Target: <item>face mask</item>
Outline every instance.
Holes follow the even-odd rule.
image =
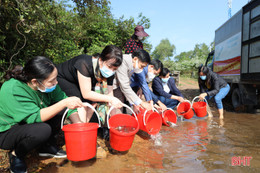
[[[138,37],[138,40],[142,40],[144,38],[142,37]]]
[[[201,80],[206,80],[206,76],[200,76]]]
[[[151,82],[155,77],[156,75],[152,72],[148,72],[147,76],[148,74],[147,78],[147,82]]]
[[[103,66],[100,70],[101,73],[103,77],[108,78],[115,74],[115,72],[109,69],[105,66],[103,64]]]
[[[170,78],[162,78],[162,82],[167,83],[169,79]]]
[[[143,69],[139,69],[138,64],[138,60],[136,60],[134,71],[134,73],[140,73],[144,70]]]
[[[53,87],[48,87],[44,86],[41,82],[39,82],[39,83],[46,88],[44,90],[41,90],[37,85],[37,89],[42,92],[49,93],[53,91],[54,89],[55,91],[56,85],[52,86]]]

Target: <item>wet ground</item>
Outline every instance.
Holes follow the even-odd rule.
[[[83,173],[88,172],[98,173],[103,172],[160,172],[209,172],[213,173],[218,172],[260,172],[260,114],[250,114],[225,111],[225,118],[222,122],[218,118],[217,110],[213,109],[215,104],[211,103],[214,117],[210,119],[207,117],[202,118],[194,117],[188,120],[184,120],[178,119],[177,126],[173,127],[162,126],[162,129],[155,139],[143,132],[139,132],[135,137],[132,147],[128,152],[121,153],[117,152],[107,152],[107,157],[102,159],[93,159],[81,162],[72,162],[65,159],[41,159],[37,156],[32,154],[27,161],[29,167],[29,172]],[[185,97],[191,100],[199,91],[190,89],[185,92]],[[2,171],[7,172],[5,155],[0,156]],[[102,146],[107,150],[104,144]]]
[[[225,119],[221,123],[217,117],[211,119],[205,118],[196,118],[182,121],[179,119],[176,127],[169,127],[163,126],[157,138],[158,140],[154,140],[145,133],[138,133],[130,150],[126,153],[108,154],[107,158],[103,159],[94,159],[78,163],[69,161],[59,167],[56,165],[51,166],[42,172],[76,172],[80,173],[87,172],[213,172],[260,172],[260,129],[259,125],[260,119],[260,115],[254,114],[241,114],[225,112]]]

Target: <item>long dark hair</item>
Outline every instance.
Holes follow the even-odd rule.
[[[55,68],[55,66],[51,60],[45,57],[41,56],[36,56],[28,61],[25,65],[24,68],[20,65],[15,66],[14,69],[6,72],[5,79],[8,80],[11,78],[15,78],[16,79],[26,83],[29,82],[34,78],[41,82],[42,81],[48,78]]]
[[[100,57],[102,61],[106,61],[111,59],[115,59],[114,64],[113,62],[112,66],[117,67],[119,67],[122,63],[123,56],[122,51],[121,49],[113,45],[109,45],[105,47],[100,55]]]
[[[209,68],[203,65],[201,65],[198,70],[198,80],[199,84],[204,84],[202,83],[206,84],[205,83],[209,86],[211,86],[211,74],[209,73],[211,73]],[[200,77],[200,72],[203,72],[204,75],[206,75],[206,81],[203,81]]]

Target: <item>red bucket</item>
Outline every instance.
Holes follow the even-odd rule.
[[[130,149],[132,145],[135,135],[138,131],[139,129],[139,125],[137,119],[130,115],[126,114],[115,114],[117,115],[113,115],[109,120],[107,120],[108,123],[108,127],[110,130],[110,144],[112,148],[118,151],[126,151]],[[108,114],[107,118],[108,119],[113,108],[114,107],[111,107],[108,113]],[[131,108],[126,105],[123,105],[128,108],[134,113]]]
[[[64,114],[62,120],[62,127],[61,127],[64,132],[66,148],[67,156],[68,159],[72,161],[82,161],[90,159],[94,157],[95,157],[96,153],[97,135],[97,130],[100,125],[100,121],[98,117],[99,122],[99,124],[97,123],[86,123],[70,124],[63,126],[64,118],[67,113],[68,109],[67,109]],[[83,103],[84,105],[88,106],[94,110],[97,116],[99,117],[97,112],[96,111],[93,106],[88,103]]]
[[[159,113],[155,112],[151,111],[153,110],[148,111],[143,109],[140,109],[140,113],[137,116],[139,124],[140,130],[142,130],[146,132],[151,135],[155,135],[155,134],[159,133],[160,130],[162,125],[162,119]]]
[[[72,161],[81,161],[90,159],[94,157],[95,157],[96,153],[97,131],[98,127],[99,127],[98,123],[80,123],[78,124],[73,124],[65,125],[62,130],[64,131],[65,136],[66,150],[67,154],[67,158]]]
[[[167,126],[171,126],[166,122],[168,121],[174,123],[175,125],[177,121],[177,117],[175,113],[172,109],[168,108],[166,109],[168,110],[166,110],[161,113],[162,119],[162,123]]]
[[[196,114],[196,116],[201,117],[203,117],[207,115],[207,103],[206,99],[204,99],[205,101],[206,102],[202,101],[194,102],[195,99],[200,97],[196,96],[193,100],[192,102],[192,106]]]
[[[194,113],[191,107],[191,103],[188,101],[184,101],[180,103],[179,104],[177,107],[177,112],[180,116],[181,114],[185,119],[189,119],[193,117]]]

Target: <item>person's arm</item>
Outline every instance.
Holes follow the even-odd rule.
[[[75,109],[84,106],[80,99],[77,97],[76,97],[72,96],[74,97],[69,97],[58,102],[50,106],[40,109],[40,112],[41,120],[44,122],[52,118],[57,114],[67,107],[67,108],[71,109]]]
[[[92,82],[90,77],[87,77],[83,75],[78,71],[77,70],[78,79],[81,93],[84,99],[90,100],[96,102],[111,102],[111,97],[108,95],[101,94],[91,90],[92,88]]]
[[[39,97],[34,94],[29,93],[32,91],[25,92],[18,87],[14,88],[13,94],[13,98],[10,100],[10,104],[14,106],[11,109],[12,114],[16,114],[14,118],[16,122],[19,122],[24,121],[28,123],[43,122],[48,120],[52,118],[61,111],[67,107],[70,109],[73,109],[84,106],[79,98],[75,97],[68,97],[64,99],[62,99],[65,94],[61,90],[59,86],[57,86],[55,90],[46,97],[49,99],[44,102],[43,97],[39,101]],[[53,101],[52,96],[56,95],[61,98],[61,100],[57,99],[58,100],[54,100]],[[46,93],[42,93],[42,96],[45,96]],[[51,106],[47,105],[44,104],[51,104]],[[74,112],[76,111],[74,110],[70,110]],[[52,103],[52,102],[56,102],[57,103]]]
[[[183,98],[184,98],[184,97],[180,91],[176,86],[174,78],[170,78],[169,83],[169,84],[171,87],[171,93],[175,93],[174,94]]]
[[[136,75],[137,82],[140,84],[138,85],[142,87],[141,88],[145,97],[146,101],[150,101],[152,100],[152,96],[148,85],[146,81],[145,72],[146,71],[142,71],[142,73],[138,73],[134,75]]]
[[[172,94],[171,99],[174,99],[180,101],[178,102],[182,102],[184,101],[184,97],[183,96],[179,90],[176,86],[174,79],[175,78],[170,78],[168,82],[168,86],[170,86],[170,91],[171,89],[170,93]]]
[[[126,98],[131,104],[140,105],[144,108],[151,111],[152,107],[149,103],[145,102],[142,101],[132,89],[130,85],[130,80],[128,74],[128,65],[126,63],[122,63],[122,65],[117,69],[116,74],[116,80],[118,80],[119,85],[120,89]]]
[[[92,85],[90,76],[89,78],[83,75],[78,71],[77,72],[80,89],[81,92],[84,99],[90,100],[96,102],[106,102],[110,103],[116,107],[117,108],[121,108],[122,106],[122,104],[120,100],[110,95],[101,94],[91,90]]]
[[[216,74],[212,74],[211,79],[211,84],[212,86],[210,87],[214,89],[211,90],[206,92],[208,96],[215,96],[219,91],[220,90],[219,85],[219,79]]]
[[[167,108],[158,98],[158,96],[156,95],[150,90],[154,104],[155,107],[156,103],[157,103],[162,110],[166,110]]]
[[[118,80],[118,82],[120,89],[128,101],[133,104],[138,105],[142,102],[142,101],[136,94],[132,89],[130,86],[130,80],[128,74],[128,65],[126,63],[122,63],[120,67],[117,69],[116,74],[116,80]]]

